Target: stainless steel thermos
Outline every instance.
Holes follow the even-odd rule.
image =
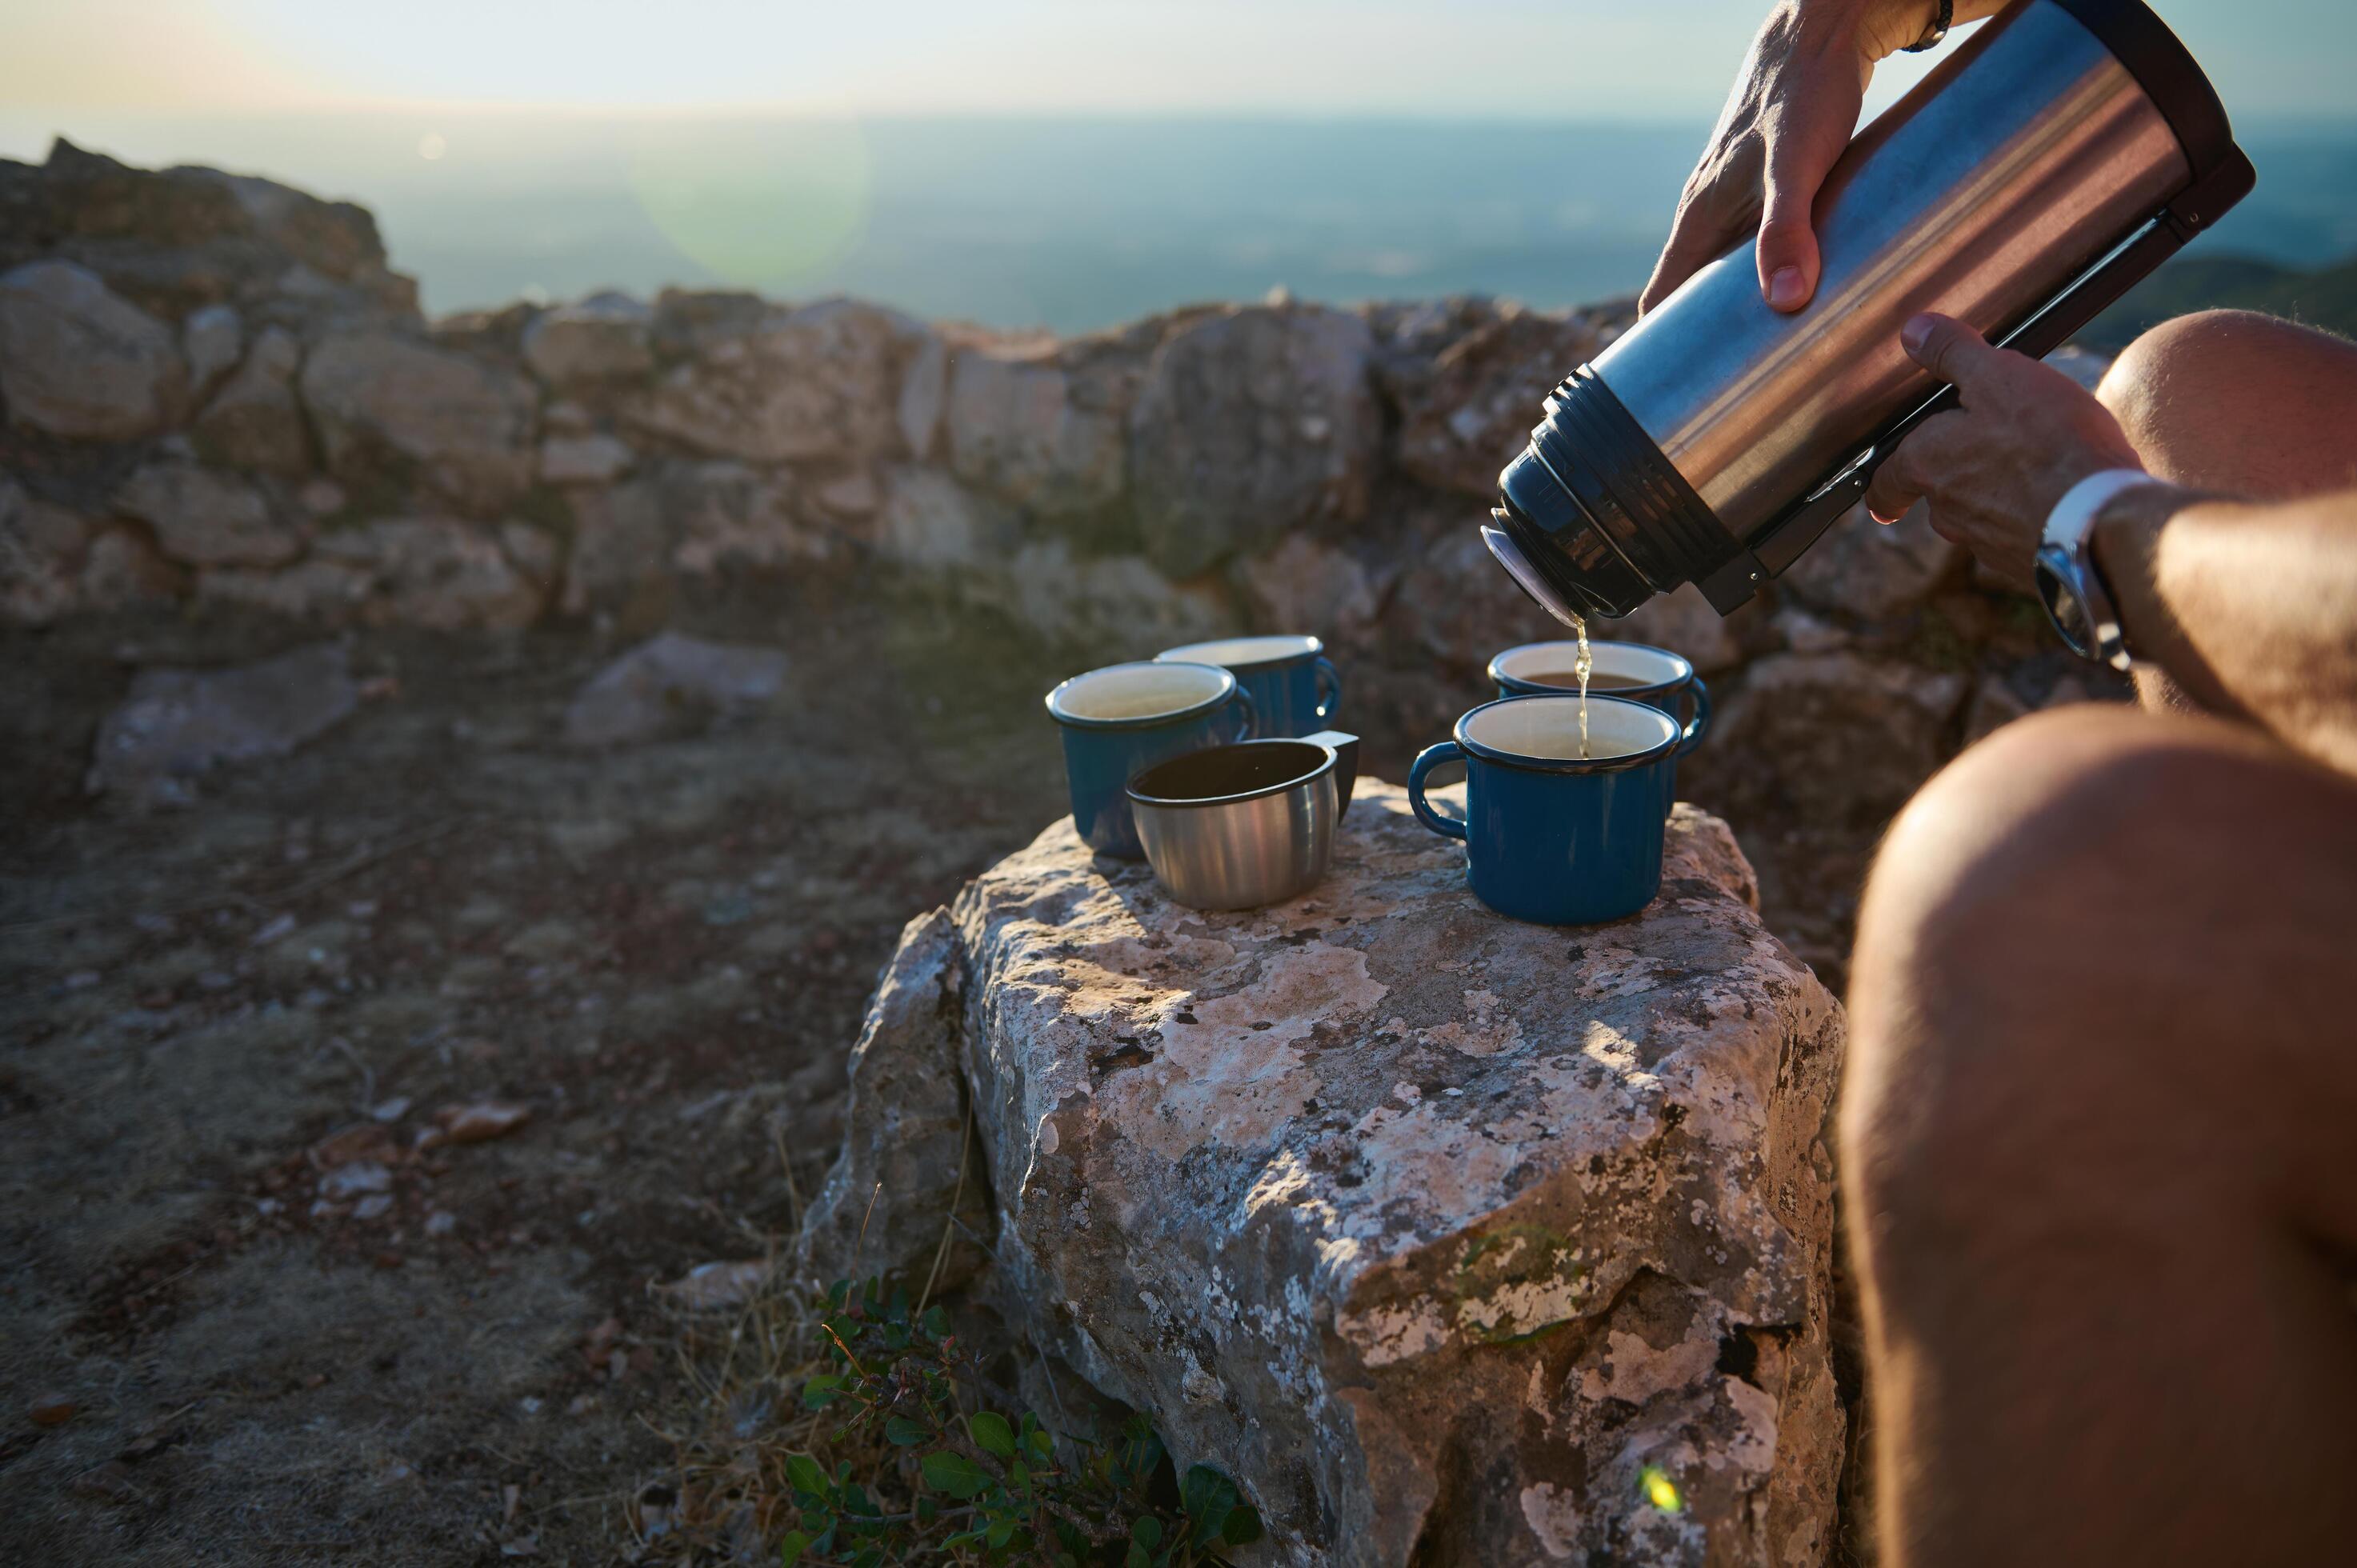
[[[1524,589],[1555,614],[1622,616],[1652,596],[1692,580],[1723,615],[1747,601],[1862,496],[1875,467],[1913,425],[1954,398],[1905,356],[1898,333],[1910,315],[1937,309],[2032,356],[2050,352],[2247,193],[2255,178],[2213,90],[2181,42],[2139,0],[2024,0],[1990,21],[1849,145],[1815,204],[1823,271],[1815,298],[1798,315],[1780,315],[1762,301],[1751,242],[1706,267],[1552,393],[1526,450],[1505,467],[1487,542]]]

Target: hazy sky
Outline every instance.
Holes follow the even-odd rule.
[[[524,107],[605,111],[822,110],[856,113],[1226,113],[1685,121],[1713,109],[1767,0],[0,0],[0,98],[15,141],[37,120],[59,129],[132,115],[239,116],[342,108]],[[2357,5],[2349,0],[2162,0],[2158,7],[2192,46],[2238,116],[2346,115],[2357,75]]]

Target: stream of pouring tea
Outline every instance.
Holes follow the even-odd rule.
[[[1489,550],[1532,599],[1555,619],[1574,630],[1577,641],[1575,671],[1578,683],[1580,701],[1581,759],[1589,757],[1587,692],[1592,670],[1591,651],[1584,618],[1563,602],[1560,596],[1547,589],[1507,533],[1499,528],[1484,526],[1480,532]],[[1502,524],[1506,520],[1506,513],[1501,510],[1492,513]]]
[[[1589,722],[1587,693],[1593,665],[1590,648],[1584,618],[1575,613],[1571,617],[1577,639],[1577,655],[1574,669],[1578,681],[1580,698],[1579,719],[1581,741],[1581,759],[1589,757]]]

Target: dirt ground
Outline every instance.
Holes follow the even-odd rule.
[[[649,1288],[707,1262],[763,1256],[832,1157],[844,1063],[868,988],[902,924],[1063,811],[1060,761],[1038,694],[1068,669],[1011,636],[915,605],[888,607],[831,592],[683,610],[682,630],[781,646],[792,660],[787,700],[759,718],[599,755],[559,743],[564,703],[618,649],[582,632],[466,638],[356,633],[350,664],[374,693],[350,720],[288,757],[209,774],[193,806],[146,811],[81,794],[92,730],[141,666],[253,659],[303,639],[290,628],[127,619],[0,639],[0,1501],[12,1563],[604,1563],[624,1560],[623,1507],[671,1455],[658,1430],[683,1398],[669,1317]],[[438,1110],[483,1099],[528,1110],[522,1124],[486,1142],[414,1147]],[[1375,735],[1371,770],[1398,779],[1417,736]],[[341,1187],[338,1171],[382,1166],[390,1182]]]
[[[12,640],[0,736],[9,758],[0,870],[0,1500],[16,1563],[473,1563],[529,1544],[552,1561],[612,1561],[619,1506],[666,1455],[640,1416],[660,1412],[672,1361],[648,1287],[710,1260],[758,1257],[790,1223],[794,1200],[831,1159],[843,1062],[870,983],[902,924],[1060,812],[1060,773],[1033,656],[1011,643],[984,660],[932,615],[791,603],[709,611],[694,630],[783,644],[793,660],[790,701],[759,720],[600,756],[568,751],[555,737],[564,702],[612,652],[587,637],[354,639],[353,673],[399,682],[332,732],[287,757],[209,775],[193,808],[142,813],[78,795],[91,729],[141,662],[217,662],[285,647],[264,629],[118,623]],[[497,1140],[410,1153],[436,1109],[484,1097],[528,1108],[528,1122]],[[356,1150],[392,1172],[389,1194],[359,1193],[314,1214],[324,1165]]]

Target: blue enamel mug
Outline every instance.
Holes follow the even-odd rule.
[[[1620,918],[1641,910],[1659,891],[1665,831],[1663,800],[1681,741],[1680,725],[1658,708],[1622,697],[1590,695],[1587,755],[1583,756],[1578,695],[1515,696],[1478,706],[1458,721],[1452,740],[1427,748],[1413,762],[1406,789],[1416,818],[1436,833],[1466,841],[1470,886],[1484,904],[1508,918],[1546,925],[1586,925]],[[1461,759],[1467,767],[1466,815],[1443,815],[1426,796],[1427,776],[1437,767]]]
[[[1310,635],[1272,635],[1194,643],[1167,650],[1157,655],[1159,661],[1182,661],[1222,666],[1234,673],[1254,705],[1261,737],[1302,737],[1331,726],[1339,711],[1342,685],[1337,667],[1325,656],[1321,639]]]
[[[1214,665],[1170,661],[1143,661],[1109,666],[1064,681],[1046,696],[1046,705],[1061,734],[1071,805],[1077,832],[1097,853],[1136,861],[1145,857],[1125,791],[1129,779],[1158,762],[1211,746],[1252,738],[1255,732],[1254,702],[1231,671]]]
[[[1646,703],[1670,714],[1682,727],[1676,756],[1683,758],[1699,745],[1709,727],[1712,709],[1708,688],[1686,659],[1668,650],[1635,642],[1591,640],[1591,695],[1599,693]],[[1500,697],[1577,692],[1577,643],[1567,639],[1523,644],[1501,652],[1491,660],[1487,671]],[[1676,769],[1674,766],[1664,774],[1664,813],[1676,799]]]

